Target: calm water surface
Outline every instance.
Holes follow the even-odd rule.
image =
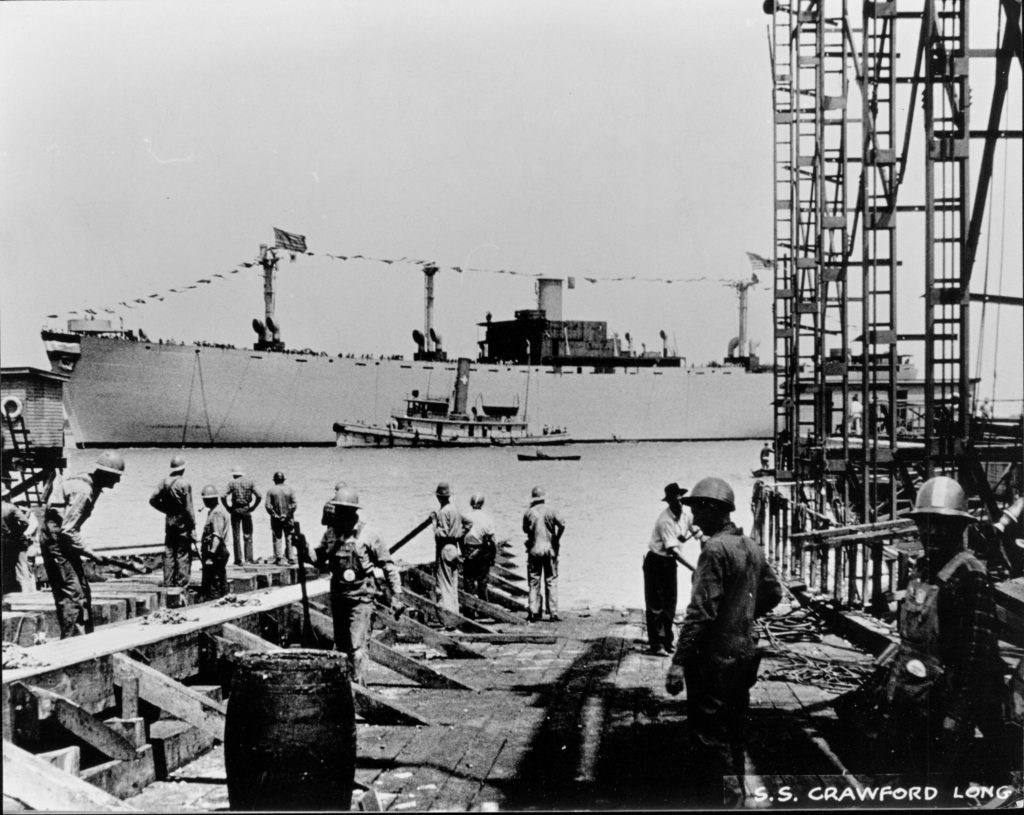
[[[560,558],[560,603],[565,609],[607,606],[643,608],[641,562],[653,525],[664,504],[660,501],[665,483],[677,481],[686,488],[708,474],[730,481],[737,495],[736,523],[750,531],[751,469],[758,467],[762,441],[576,445],[563,449],[583,456],[577,462],[519,462],[511,449],[452,450],[297,448],[186,449],[187,477],[197,498],[202,486],[211,482],[223,488],[238,463],[265,494],[275,470],[282,470],[298,497],[298,519],[310,540],[318,541],[323,530],[319,523],[322,504],[333,495],[333,485],[342,479],[357,490],[364,508],[360,516],[378,527],[388,542],[399,540],[437,506],[433,493],[438,480],[450,481],[456,506],[466,508],[471,494],[478,490],[486,495],[485,509],[493,515],[499,536],[515,543],[520,567],[525,570],[521,521],[535,484],[547,489],[548,502],[561,510],[567,525]],[[124,449],[128,473],[116,489],[104,493],[84,531],[89,540],[99,546],[160,542],[164,517],[147,505],[175,450],[149,448]],[[410,562],[433,560],[433,542],[428,530],[402,549],[399,557]],[[261,504],[255,515],[255,556],[271,555],[269,517]],[[68,473],[89,469],[98,451],[68,450]],[[681,605],[689,594],[688,572],[679,568]],[[698,549],[692,542],[683,552],[695,563]]]

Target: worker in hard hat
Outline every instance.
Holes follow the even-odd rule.
[[[330,499],[323,504],[321,519],[321,525],[329,528],[332,524],[334,505]],[[346,482],[342,480],[337,482],[333,488],[335,493],[340,489],[347,486]]]
[[[461,560],[461,548],[464,537],[469,530],[469,525],[457,508],[451,502],[451,489],[448,482],[440,482],[434,492],[440,508],[431,513],[435,543],[435,568],[437,584],[438,603],[446,610],[458,614],[460,609],[458,596],[459,584],[459,564]]]
[[[44,517],[40,532],[40,546],[46,572],[55,601],[61,639],[92,632],[91,593],[82,562],[83,557],[98,561],[104,559],[82,539],[81,527],[89,517],[102,491],[117,485],[126,470],[122,455],[112,451],[105,451],[98,456],[92,471],[68,477],[56,475],[44,492]]]
[[[2,501],[2,518],[0,522],[2,549],[2,568],[0,572],[2,579],[2,594],[17,592],[35,592],[35,579],[29,566],[28,555],[38,529],[38,521],[34,514],[20,506],[8,501],[5,497]],[[10,486],[10,478],[5,475],[3,480],[5,489]]]
[[[546,493],[542,487],[536,486],[532,489],[530,506],[524,515],[522,527],[526,536],[528,587],[528,622],[539,621],[546,606],[551,621],[559,621],[557,588],[558,572],[558,561],[561,541],[565,528],[564,519],[556,509],[546,504]]]
[[[365,685],[365,650],[369,635],[372,610],[377,591],[373,571],[375,567],[383,571],[389,590],[391,607],[397,618],[404,610],[400,577],[389,550],[378,531],[359,518],[359,495],[350,487],[337,488],[332,501],[333,506],[332,523],[314,552],[317,568],[330,571],[330,583],[335,649],[347,653],[353,680]],[[295,543],[302,547],[305,540],[299,537]]]
[[[662,501],[668,505],[659,515],[651,535],[643,562],[644,591],[649,654],[653,656],[670,655],[674,647],[673,624],[676,610],[678,593],[677,564],[684,561],[680,549],[681,545],[692,537],[691,525],[692,517],[689,509],[684,507],[680,500],[688,491],[674,482],[665,486]]]
[[[721,804],[722,781],[731,775],[741,791],[743,775],[749,692],[756,680],[758,665],[754,620],[774,608],[782,599],[782,588],[759,547],[731,522],[730,515],[736,509],[732,487],[720,478],[710,477],[699,480],[690,492],[679,500],[693,512],[693,523],[706,538],[694,574],[689,602],[666,681],[666,690],[674,696],[687,687],[688,722],[693,750],[688,767],[697,790],[713,798],[703,802]]]
[[[278,471],[273,474],[273,486],[268,489],[264,505],[270,517],[273,545],[274,563],[279,565],[283,563],[294,564],[292,541],[295,513],[297,509],[297,502],[293,488],[285,482],[284,472]]]
[[[184,456],[174,455],[170,462],[168,476],[160,481],[149,500],[151,506],[165,515],[163,565],[164,585],[168,587],[188,587],[191,568],[191,561],[196,532],[196,522],[191,485],[184,478],[186,463]]]
[[[1003,663],[999,655],[995,595],[985,567],[965,546],[965,531],[975,521],[968,511],[966,493],[957,481],[941,475],[928,480],[920,487],[913,509],[907,513],[917,524],[924,552],[909,584],[899,611],[900,646],[889,668],[887,693],[891,706],[887,714],[893,726],[885,741],[894,749],[893,763],[912,772],[940,773],[966,781],[979,781],[999,767],[998,753],[1005,747],[1000,701],[1003,690]],[[975,740],[976,728],[985,738]],[[1017,769],[1020,763],[1018,743]]]
[[[469,527],[464,538],[462,547],[463,561],[463,591],[486,601],[488,600],[488,584],[489,572],[496,559],[496,546],[494,520],[484,509],[485,497],[482,493],[477,492],[470,497],[470,510],[463,515]]]
[[[242,467],[236,464],[232,469],[232,480],[228,483],[222,499],[231,517],[231,521],[234,555],[234,564],[238,566],[254,562],[253,543],[253,528],[252,513],[262,501],[262,495],[252,480],[246,476]]]
[[[201,493],[202,501],[208,512],[202,533],[200,552],[202,568],[202,579],[201,596],[203,601],[215,600],[228,594],[226,567],[229,555],[227,542],[230,528],[230,516],[221,502],[220,492],[215,485],[209,484],[204,486]]]

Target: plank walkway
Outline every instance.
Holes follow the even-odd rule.
[[[699,805],[689,790],[685,696],[669,697],[663,689],[668,658],[646,655],[642,611],[603,610],[567,612],[561,622],[530,625],[529,633],[554,635],[554,642],[474,643],[486,660],[447,659],[442,651],[420,643],[395,646],[480,690],[476,692],[425,688],[376,664],[370,665],[369,689],[436,723],[430,727],[359,724],[356,780],[386,811],[422,810],[690,808]],[[820,736],[832,717],[827,705],[834,693],[781,681],[760,681],[752,692],[751,741],[747,770],[749,777],[813,776],[844,787],[842,763]],[[221,746],[125,802],[144,810],[200,812],[227,808]],[[867,663],[871,658],[834,639],[835,644],[796,644],[814,654]],[[762,675],[772,669],[771,658],[762,663]]]

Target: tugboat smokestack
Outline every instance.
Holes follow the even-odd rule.
[[[428,352],[437,348],[431,344],[434,338],[433,325],[434,293],[434,277],[438,271],[438,267],[434,265],[425,265],[423,268],[425,288],[424,329],[423,333],[426,340],[425,350]]]

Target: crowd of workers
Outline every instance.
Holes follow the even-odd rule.
[[[992,585],[984,566],[965,545],[967,528],[977,521],[968,513],[965,491],[950,477],[935,477],[922,485],[909,516],[916,522],[924,550],[899,612],[899,643],[871,681],[837,706],[894,765],[925,773],[980,774],[999,766],[1010,736],[1002,703],[1006,686],[997,635],[998,621]],[[673,482],[664,487],[665,509],[658,515],[643,562],[648,655],[671,657],[664,686],[674,696],[685,689],[695,775],[720,792],[722,777],[744,775],[750,690],[756,681],[760,659],[755,621],[780,604],[784,590],[758,545],[731,521],[736,499],[730,485],[718,477],[705,477],[688,490]],[[336,649],[347,653],[355,681],[364,682],[364,663],[373,607],[381,598],[375,570],[384,577],[383,599],[397,617],[405,611],[400,575],[381,533],[359,516],[362,508],[357,491],[340,481],[322,511],[324,535],[311,552],[295,521],[296,496],[279,471],[266,495],[276,563],[311,562],[329,577]],[[253,562],[252,514],[264,499],[256,485],[236,466],[226,487],[206,484],[200,493],[208,514],[199,532],[183,456],[175,455],[149,503],[165,516],[164,580],[167,586],[187,586],[195,544],[202,564],[202,599],[211,600],[226,595],[229,534],[236,566]],[[81,560],[103,558],[82,539],[81,530],[103,490],[116,486],[126,469],[121,454],[101,452],[91,472],[55,478],[47,489],[38,538],[63,638],[90,632],[89,583]],[[461,614],[459,589],[487,601],[488,579],[498,552],[497,533],[481,492],[472,494],[466,512],[454,505],[450,483],[440,482],[435,491],[438,506],[424,523],[434,527],[436,602],[449,613]],[[523,520],[529,589],[528,621],[559,621],[557,591],[559,553],[566,522],[539,486],[533,488]],[[4,592],[16,589],[25,575],[23,542],[31,531],[32,517],[6,501],[3,506]],[[677,602],[677,567],[680,563],[694,571],[689,601],[677,635],[673,631]],[[695,565],[683,556],[681,546],[692,538],[700,541],[700,554]]]

